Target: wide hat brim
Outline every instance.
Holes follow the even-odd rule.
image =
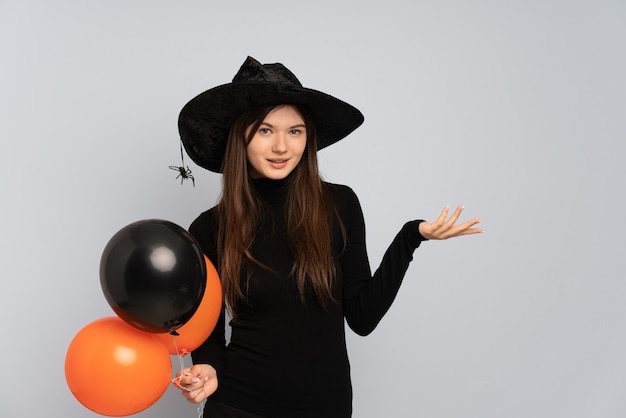
[[[222,172],[222,164],[231,125],[239,115],[254,108],[287,104],[303,105],[312,113],[317,133],[318,145],[317,149],[320,150],[346,137],[363,123],[364,117],[359,110],[347,103],[320,91],[285,83],[257,81],[224,84],[203,92],[188,102],[180,112],[178,123],[182,143],[188,155],[197,165],[214,172]]]

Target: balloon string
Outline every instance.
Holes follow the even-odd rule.
[[[206,399],[204,399],[200,404],[198,408],[197,409],[198,417],[201,418],[202,418],[203,414],[204,406],[206,402]]]
[[[177,345],[176,338],[176,336],[172,335],[172,338],[179,362],[180,372],[181,372],[180,376],[182,376],[182,371],[184,368],[184,355],[186,355],[187,354],[186,349],[181,355],[181,353]]]
[[[171,382],[181,389],[186,391],[191,392],[191,390],[181,385],[180,382],[182,380],[184,367],[184,357],[187,353],[186,349],[181,353],[177,345],[176,341],[176,337],[172,334],[172,338],[173,344],[175,349],[179,364],[179,371],[178,376],[172,379]]]
[[[186,391],[191,392],[191,390],[179,384],[179,382],[182,378],[183,373],[182,372],[184,368],[184,357],[189,353],[185,350],[181,353],[177,345],[176,340],[176,336],[172,335],[173,343],[177,354],[175,355],[178,357],[180,374],[176,378],[172,379],[172,383],[173,383],[178,387]],[[203,414],[204,406],[206,402],[205,398],[199,405],[197,409],[198,418],[202,418]]]

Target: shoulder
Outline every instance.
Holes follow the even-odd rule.
[[[325,185],[330,193],[332,198],[340,213],[345,216],[348,215],[361,212],[361,208],[358,197],[352,188],[346,185],[324,182]]]
[[[217,212],[215,207],[214,207],[200,214],[191,224],[189,228],[189,231],[194,238],[198,241],[206,254],[211,254],[215,251],[219,224],[217,220]]]
[[[335,201],[358,199],[355,192],[352,188],[346,185],[324,182],[324,184],[327,188],[331,194],[331,195]]]
[[[346,197],[356,197],[356,195],[352,188],[346,185],[331,183],[327,182],[323,182],[324,184],[334,197],[339,197],[337,198]]]
[[[217,224],[217,212],[216,207],[214,207],[200,214],[191,224],[189,229],[193,235],[193,230],[199,230],[203,229],[207,227],[215,227]]]

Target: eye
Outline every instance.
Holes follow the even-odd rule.
[[[266,135],[270,133],[270,129],[268,128],[259,128],[258,132],[263,135]]]
[[[291,135],[298,135],[302,134],[302,130],[298,129],[292,129],[290,132]]]

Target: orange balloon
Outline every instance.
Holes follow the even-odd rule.
[[[68,348],[65,361],[65,374],[67,383],[75,398],[87,408],[102,415],[113,416],[126,416],[140,412],[155,403],[165,392],[171,380],[172,368],[170,356],[166,349],[153,334],[138,330],[118,317],[106,317],[92,322],[79,331],[73,339]]]
[[[170,354],[175,355],[179,354],[184,355],[196,349],[206,340],[213,330],[218,320],[222,307],[222,289],[219,276],[214,266],[205,254],[205,261],[207,273],[206,288],[198,309],[187,322],[175,330],[178,335],[176,336],[169,334],[155,334],[166,346]]]

